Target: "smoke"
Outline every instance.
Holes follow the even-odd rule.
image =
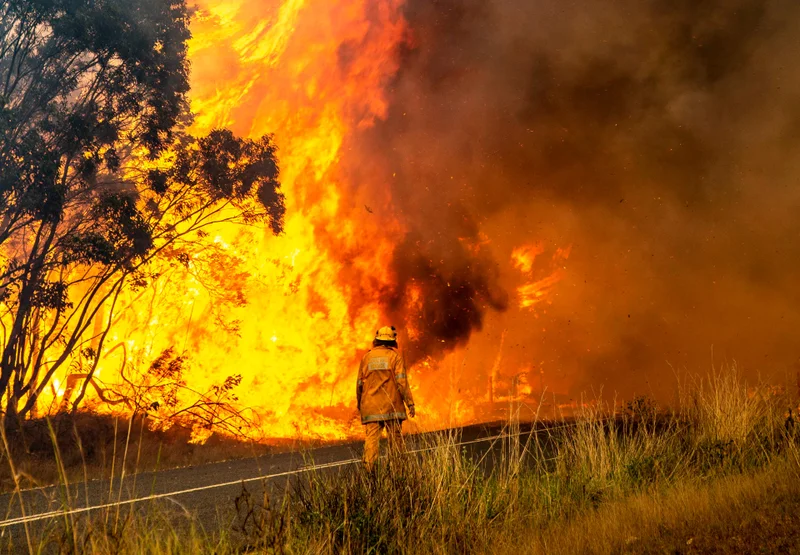
[[[508,296],[497,284],[499,269],[491,260],[473,255],[462,245],[457,236],[427,239],[417,231],[413,231],[395,251],[394,262],[398,285],[388,303],[389,313],[398,315],[400,320],[413,326],[412,348],[407,350],[408,362],[412,364],[425,355],[432,356],[465,343],[473,331],[482,329],[484,313],[488,308],[504,312],[508,306]],[[410,295],[419,295],[418,310],[407,311],[406,301]],[[414,319],[409,322],[410,314]]]
[[[654,393],[672,378],[670,368],[701,370],[712,362],[735,359],[751,372],[780,373],[798,358],[797,331],[800,327],[800,155],[800,70],[800,4],[792,0],[580,0],[410,0],[405,10],[412,36],[391,89],[389,116],[362,136],[359,156],[377,157],[390,172],[391,199],[410,232],[394,256],[399,287],[387,297],[387,311],[402,318],[416,293],[421,304],[414,348],[419,357],[461,344],[490,320],[509,329],[507,362],[534,362],[570,392],[603,385],[624,393]],[[532,314],[506,308],[515,303],[511,248],[530,242],[543,242],[549,250],[572,245],[567,272],[548,311]]]

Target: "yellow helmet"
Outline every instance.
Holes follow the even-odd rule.
[[[376,333],[375,339],[383,341],[396,341],[397,337],[397,332],[395,326],[384,326],[379,329]]]

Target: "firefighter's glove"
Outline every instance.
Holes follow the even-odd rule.
[[[415,404],[414,406],[413,404],[408,406],[408,413],[411,418],[414,418],[415,416]]]

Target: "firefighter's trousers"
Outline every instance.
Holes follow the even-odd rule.
[[[366,437],[365,441],[364,458],[365,466],[370,471],[379,457],[380,445],[380,438],[385,427],[387,434],[388,451],[390,456],[394,453],[403,450],[404,444],[401,433],[402,420],[386,420],[388,421],[370,422],[365,424]]]

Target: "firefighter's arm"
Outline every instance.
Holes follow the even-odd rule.
[[[415,417],[415,407],[413,397],[408,384],[407,371],[403,357],[398,355],[395,364],[395,378],[402,397],[408,408],[409,414],[411,417]]]
[[[362,391],[363,393],[363,377],[364,361],[362,357],[358,372],[356,388],[356,392],[357,406],[358,410],[360,410]]]

